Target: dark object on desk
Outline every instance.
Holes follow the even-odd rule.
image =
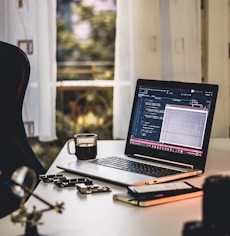
[[[56,175],[39,175],[39,179],[46,183],[50,183],[55,181],[57,180],[66,179],[66,177],[61,174],[56,174],[58,175],[54,174]]]
[[[215,235],[230,235],[230,222],[229,218],[230,208],[230,176],[213,175],[213,176],[207,177],[203,186],[204,191],[203,204],[203,221],[204,227],[208,229],[211,233],[212,231],[216,233]]]
[[[202,222],[198,221],[190,221],[192,222],[187,222],[184,226],[182,234],[184,236],[206,236],[204,230],[203,227]],[[207,236],[211,236],[212,235],[207,235]]]
[[[61,174],[56,174],[58,175],[53,174],[55,175],[41,175],[40,174],[39,179],[46,183],[52,183],[56,186],[60,188],[72,187],[76,187],[79,192],[83,194],[89,194],[101,192],[110,192],[111,190],[112,189],[108,186],[100,185],[92,183],[94,182],[88,177],[83,177],[71,179],[67,178]]]
[[[99,193],[102,192],[110,192],[112,191],[110,187],[109,186],[94,184],[88,185],[84,183],[77,183],[76,186],[77,189],[80,193],[85,194]]]
[[[63,180],[58,182],[54,182],[55,185],[61,188],[70,187],[76,186],[76,184],[80,184],[82,183],[86,185],[92,185],[93,183],[92,179],[85,177],[82,178],[70,179]]]
[[[0,104],[1,109],[0,124],[1,135],[0,138],[0,169],[2,173],[0,177],[0,218],[10,213],[18,208],[19,206],[20,199],[12,194],[5,184],[6,180],[9,180],[13,172],[20,166],[27,166],[33,169],[37,174],[41,174],[45,172],[45,169],[37,158],[28,142],[22,118],[22,107],[26,90],[28,84],[30,72],[30,65],[26,54],[16,46],[0,41],[0,75],[1,79]]]
[[[230,176],[214,175],[206,178],[203,187],[204,194],[203,197],[203,219],[201,222],[197,221],[186,222],[184,225],[183,236],[195,236],[199,235],[218,236],[226,236],[230,235],[230,225],[228,216],[230,211]],[[200,231],[200,234],[196,233]]]
[[[51,175],[39,175],[39,179],[45,183],[52,183],[56,186],[61,188],[70,187],[74,187],[79,183],[84,183],[86,185],[92,185],[93,183],[92,179],[91,179],[87,177],[83,177],[70,179],[65,176],[61,174],[53,174]]]

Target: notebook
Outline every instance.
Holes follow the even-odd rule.
[[[130,204],[138,206],[145,207],[152,206],[160,204],[167,203],[190,198],[201,196],[203,195],[203,191],[201,188],[193,186],[193,185],[187,182],[181,182],[177,182],[163,183],[155,185],[147,185],[128,188],[128,192],[122,192],[113,194],[113,199],[121,201]]]
[[[75,160],[71,162],[56,166],[68,172],[101,180],[125,186],[161,183],[190,177],[204,174],[209,143],[215,108],[218,90],[218,85],[172,81],[138,79],[136,85],[125,148],[119,156],[108,152],[105,157],[97,156],[94,160],[83,161]],[[157,169],[157,173],[153,173],[153,169]]]

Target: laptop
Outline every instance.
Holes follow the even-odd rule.
[[[142,79],[137,79],[135,92],[126,142],[125,149],[121,155],[114,155],[108,152],[107,156],[102,157],[97,155],[96,159],[80,161],[78,160],[56,166],[65,171],[81,175],[124,186],[150,184],[161,183],[200,175],[204,173],[215,108],[218,90],[218,85],[186,82],[156,80]],[[158,173],[153,173],[156,168]]]

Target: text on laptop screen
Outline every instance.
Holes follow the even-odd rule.
[[[201,91],[194,89],[162,88],[158,87],[152,88],[141,86],[138,91],[138,99],[134,112],[133,123],[131,129],[130,144],[151,147],[152,149],[165,150],[174,153],[181,153],[196,156],[202,156],[202,147],[208,115],[212,100],[213,92],[209,91]]]

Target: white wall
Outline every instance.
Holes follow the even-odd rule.
[[[217,100],[217,103],[212,132],[212,137],[229,137],[230,111],[230,88],[230,60],[228,57],[228,51],[229,53],[228,45],[230,41],[230,6],[229,1],[225,0],[209,0],[205,2],[206,4],[206,12],[207,10],[206,20],[207,26],[206,31],[207,36],[206,47],[206,65],[207,65],[205,73],[206,75],[206,82],[211,83],[215,83],[219,85],[219,92]]]

